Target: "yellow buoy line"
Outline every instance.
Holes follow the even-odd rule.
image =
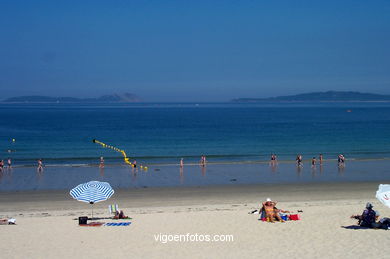
[[[93,143],[100,144],[102,147],[111,149],[122,154],[125,163],[133,167],[133,168],[137,166],[136,165],[130,162],[130,158],[128,157],[127,156],[125,151],[116,147],[109,145],[95,139],[93,139]],[[142,166],[141,164],[140,169],[143,170],[147,171],[148,169],[148,167],[146,166]]]

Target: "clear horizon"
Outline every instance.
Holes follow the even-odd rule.
[[[30,2],[18,1],[1,1],[0,6],[0,22],[2,26],[2,40],[0,44],[0,81],[1,99],[28,95],[95,97],[107,94],[130,92],[150,102],[223,102],[231,99],[248,97],[261,98],[331,90],[340,91],[355,91],[390,95],[390,15],[390,1],[367,1],[319,2],[307,1],[271,3],[267,1],[227,1],[220,4],[206,1],[188,2],[175,1],[131,3],[124,1],[108,4],[103,1],[63,2],[39,1]]]

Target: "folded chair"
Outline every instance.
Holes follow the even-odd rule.
[[[110,213],[115,215],[115,214],[119,213],[119,209],[117,204],[111,204],[110,206],[109,204],[109,209]]]

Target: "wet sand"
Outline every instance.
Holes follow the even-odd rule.
[[[97,209],[105,207],[112,203],[117,203],[126,208],[148,207],[171,206],[179,206],[211,204],[216,201],[220,204],[239,203],[257,203],[271,195],[274,200],[285,201],[313,201],[347,199],[362,199],[370,196],[374,198],[376,189],[381,182],[359,182],[341,183],[336,182],[332,183],[279,184],[230,185],[185,187],[162,187],[140,188],[118,189],[109,201],[95,204],[94,207]],[[72,199],[67,190],[56,190],[54,191],[0,192],[0,211],[35,211],[73,209],[88,209],[89,205]]]
[[[133,170],[128,166],[114,166],[108,165],[102,171],[97,167],[58,166],[45,168],[43,173],[38,174],[35,168],[27,167],[15,168],[10,172],[6,171],[0,175],[0,191],[22,191],[63,190],[69,190],[81,183],[93,180],[109,182],[114,189],[154,187],[190,187],[224,185],[273,184],[297,184],[335,182],[361,182],[374,181],[381,182],[390,180],[390,174],[387,169],[390,165],[390,160],[370,160],[366,161],[347,161],[345,167],[337,167],[337,161],[326,161],[322,166],[318,165],[313,169],[307,162],[303,168],[297,168],[293,162],[279,162],[277,166],[272,167],[267,163],[253,163],[210,164],[203,168],[198,165],[185,165],[182,172],[178,165],[151,165],[148,171],[138,170]]]

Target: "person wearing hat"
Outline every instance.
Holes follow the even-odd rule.
[[[284,221],[279,215],[280,214],[276,212],[276,206],[277,202],[275,201],[273,201],[269,198],[267,198],[265,202],[264,201],[262,205],[263,205],[262,209],[265,213],[266,220],[273,223],[275,219],[275,218],[281,222],[285,222]]]
[[[373,205],[369,202],[367,202],[366,207],[362,214],[360,215],[355,215],[351,216],[351,218],[358,219],[358,225],[364,227],[372,228],[376,228],[378,227],[378,223],[376,221],[378,220],[379,216],[379,212],[373,210]]]

